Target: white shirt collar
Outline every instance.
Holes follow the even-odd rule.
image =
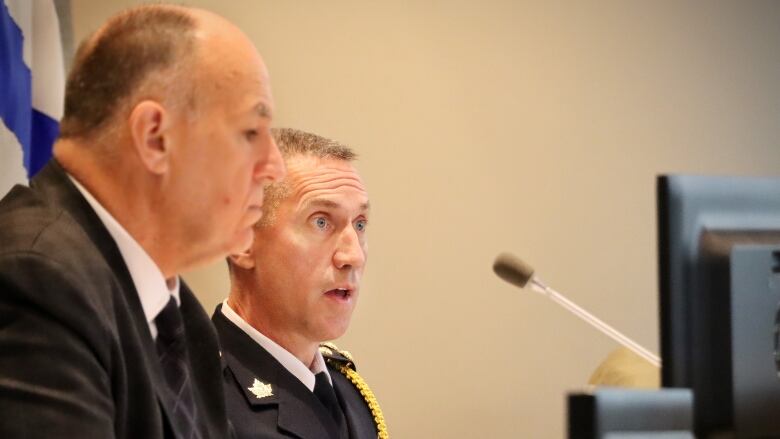
[[[157,330],[154,320],[159,313],[169,301],[172,295],[179,304],[180,282],[178,276],[175,277],[173,287],[169,289],[165,278],[157,265],[141,246],[103,206],[72,176],[68,174],[69,178],[91,206],[114,240],[126,264],[137,292],[153,338],[156,338]]]
[[[222,304],[221,311],[225,317],[241,329],[268,352],[292,374],[296,377],[312,392],[315,384],[315,374],[324,372],[332,386],[332,381],[324,359],[322,355],[318,350],[315,355],[311,370],[301,360],[250,325],[229,306],[226,299]]]

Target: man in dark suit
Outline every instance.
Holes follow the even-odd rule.
[[[263,218],[255,228],[255,244],[243,253],[230,256],[231,290],[228,299],[217,308],[213,318],[223,349],[225,392],[228,415],[239,438],[300,438],[307,439],[346,438],[359,439],[388,437],[384,419],[374,396],[357,373],[351,355],[322,342],[340,337],[346,331],[359,294],[360,283],[366,260],[366,230],[369,214],[368,196],[360,177],[351,163],[355,155],[348,147],[315,135],[289,129],[279,129],[273,133],[288,167],[288,178],[266,189],[267,198]]]
[[[15,186],[0,203],[0,438],[224,438],[228,435],[217,337],[207,315],[177,274],[201,263],[247,248],[253,237],[252,225],[260,218],[264,184],[284,176],[284,165],[269,130],[272,102],[265,65],[251,42],[233,25],[210,12],[174,6],[157,5],[132,8],[112,18],[80,47],[66,85],[65,111],[53,159],[26,187]]]

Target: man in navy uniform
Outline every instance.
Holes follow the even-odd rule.
[[[53,148],[54,159],[26,186],[15,186],[0,203],[0,438],[225,438],[229,433],[224,404],[217,336],[207,315],[177,274],[195,266],[247,248],[253,238],[253,225],[260,218],[264,184],[284,176],[283,162],[269,131],[273,106],[266,67],[250,40],[226,19],[202,10],[166,5],[134,7],[113,17],[81,45],[68,78],[60,136]]]
[[[356,371],[351,355],[323,342],[340,337],[346,331],[357,300],[367,254],[366,230],[369,217],[369,201],[363,182],[352,164],[355,154],[347,147],[319,136],[291,129],[274,129],[274,135],[289,171],[286,179],[267,188],[263,219],[255,227],[255,244],[245,252],[230,256],[231,289],[228,299],[217,308],[213,318],[223,349],[225,391],[228,416],[240,439],[293,437],[306,439],[341,438],[357,439],[387,437],[384,419],[373,395]]]

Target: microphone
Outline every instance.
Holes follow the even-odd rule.
[[[494,272],[503,280],[520,288],[524,288],[528,285],[533,290],[551,299],[572,313],[614,340],[635,353],[657,367],[661,367],[661,359],[655,354],[637,343],[577,305],[556,291],[546,285],[535,275],[532,267],[520,259],[508,253],[504,253],[497,256],[493,265]]]

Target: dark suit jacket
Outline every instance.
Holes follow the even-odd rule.
[[[176,427],[171,425],[169,415],[173,402],[164,391],[165,383],[151,334],[130,274],[114,241],[98,217],[55,160],[51,161],[31,182],[31,187],[15,186],[0,203],[0,438],[173,438]],[[217,337],[206,314],[189,289],[181,284],[181,305],[192,369],[193,385],[201,419],[199,427],[204,438],[225,438],[228,430],[224,407]]]
[[[224,316],[219,305],[212,318],[223,348],[225,396],[229,418],[235,430],[238,439],[265,438],[339,439],[339,432],[335,422],[317,398],[305,385],[248,335]],[[329,370],[336,393],[345,415],[351,439],[377,439],[377,430],[366,402],[351,382],[340,372],[328,364]],[[255,379],[272,386],[273,395],[259,398],[249,390]]]

